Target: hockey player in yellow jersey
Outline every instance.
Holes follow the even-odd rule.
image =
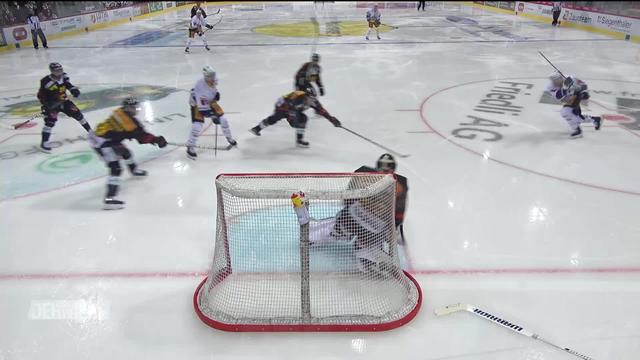
[[[126,139],[135,139],[141,144],[154,144],[162,148],[166,146],[167,142],[163,136],[156,136],[147,132],[136,117],[138,104],[138,100],[134,97],[128,97],[123,100],[122,106],[114,111],[112,115],[97,126],[94,132],[89,133],[89,143],[103,159],[109,169],[109,174],[107,184],[107,192],[104,201],[104,209],[108,210],[115,209],[120,209],[124,207],[124,202],[115,198],[118,192],[121,172],[120,159],[124,160],[133,176],[147,176],[147,171],[138,168],[129,149],[121,142]]]

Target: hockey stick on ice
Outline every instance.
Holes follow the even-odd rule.
[[[566,347],[562,347],[550,342],[536,334],[529,331],[518,325],[512,323],[506,320],[479,309],[469,304],[465,304],[457,303],[459,304],[450,305],[435,309],[434,311],[437,316],[442,316],[461,311],[466,311],[490,321],[496,324],[511,330],[515,332],[540,341],[546,343],[546,344],[585,360],[594,360],[594,359],[571,349]]]
[[[200,146],[201,145],[190,146],[184,143],[167,142],[168,145],[176,146],[181,147],[191,147],[204,150],[226,151],[230,150],[234,147],[233,145],[229,145],[224,147],[220,147]]]
[[[8,128],[16,130],[23,127],[24,126],[34,120],[43,116],[40,112],[38,112],[30,115],[29,115],[28,119],[21,122],[6,126],[8,127]],[[7,117],[4,119],[24,119],[24,117]]]
[[[566,77],[551,61],[540,51],[537,52],[554,68],[563,78],[567,78]]]
[[[408,154],[402,154],[389,148],[362,135],[358,133],[343,126],[339,126],[346,131],[363,139],[364,140],[369,142],[381,148],[394,155],[398,156],[402,158],[405,158],[411,156]]]

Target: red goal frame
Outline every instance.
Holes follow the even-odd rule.
[[[394,329],[404,325],[411,321],[418,313],[422,304],[422,290],[416,279],[409,273],[403,270],[404,275],[415,285],[418,292],[418,298],[415,307],[406,315],[400,319],[386,323],[378,324],[352,325],[328,325],[308,324],[286,325],[264,324],[229,324],[211,319],[200,310],[199,301],[200,292],[208,280],[207,276],[200,282],[195,291],[193,297],[193,306],[198,317],[202,322],[211,327],[220,330],[231,332],[371,332],[386,331]],[[391,173],[378,172],[366,173],[335,172],[333,173],[227,173],[219,174],[216,179],[222,176],[235,177],[251,176],[256,177],[264,176],[264,177],[281,175],[286,176],[313,177],[315,176],[336,177],[372,174],[379,174],[392,175],[396,179],[395,174]],[[227,255],[227,266],[216,273],[216,281],[211,286],[216,286],[225,280],[225,278],[233,272],[226,235],[226,223],[224,232],[225,236],[224,242]]]

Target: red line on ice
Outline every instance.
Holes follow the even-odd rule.
[[[640,267],[618,268],[609,268],[603,267],[601,268],[509,268],[465,269],[425,269],[419,270],[409,269],[410,274],[432,276],[442,275],[449,276],[490,274],[499,275],[538,274],[613,274],[617,273],[626,274],[631,274],[640,273]],[[199,271],[154,272],[89,272],[67,273],[30,273],[0,274],[0,281],[46,280],[63,280],[105,278],[122,278],[126,279],[149,278],[182,278],[203,277],[208,275],[208,271]]]

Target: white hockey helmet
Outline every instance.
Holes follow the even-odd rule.
[[[209,80],[217,84],[217,76],[215,70],[210,66],[208,65],[202,68],[203,75],[205,79],[205,80]]]
[[[557,83],[561,84],[564,78],[563,77],[560,73],[556,72],[553,72],[549,77],[549,79],[555,83]]]

